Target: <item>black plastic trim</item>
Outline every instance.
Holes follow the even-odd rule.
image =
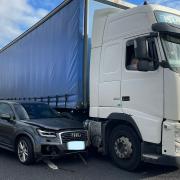
[[[130,123],[136,131],[138,135],[141,139],[142,141],[142,136],[139,130],[137,125],[131,115],[130,115],[123,113],[113,113],[108,116],[109,121],[107,122],[111,122],[113,120],[118,120],[124,122],[122,121]]]
[[[179,35],[180,37],[180,25],[178,25],[167,23],[156,23],[152,25],[152,30],[157,32],[162,33],[174,35]]]
[[[147,142],[143,141],[145,142],[142,142],[141,147],[142,154],[149,154],[162,155],[162,144],[160,144],[162,143],[158,144]]]
[[[141,141],[143,141],[142,136],[134,120],[130,115],[123,113],[112,113],[112,115],[111,113],[103,123],[102,121],[102,133],[101,131],[102,139],[102,152],[104,155],[108,154],[108,145],[107,138],[108,138],[110,134],[109,134],[114,126],[115,124],[115,127],[121,124],[130,124],[132,126],[139,137]],[[112,124],[112,128],[111,126]]]
[[[168,166],[172,166],[179,167],[180,169],[180,157],[176,157],[165,155],[161,155],[160,157],[159,155],[157,159],[155,159],[143,157],[142,158],[143,161],[146,162],[159,165]]]

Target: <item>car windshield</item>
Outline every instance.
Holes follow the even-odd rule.
[[[57,118],[58,116],[56,112],[47,105],[46,104],[36,103],[25,103],[23,104],[22,102],[22,107],[20,104],[19,106],[21,107],[15,107],[15,109],[18,115],[21,120],[24,119],[42,119],[53,118]]]
[[[177,72],[180,73],[180,37],[178,36],[166,35],[162,35],[162,40],[164,49],[166,56],[167,59],[170,65],[172,70]]]
[[[14,106],[17,116],[18,114],[19,119],[24,120],[29,119],[29,117],[26,111],[23,107],[24,106],[22,106],[19,104],[14,104]]]

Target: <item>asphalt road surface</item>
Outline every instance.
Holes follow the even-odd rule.
[[[19,163],[16,158],[14,154],[1,149],[0,150],[0,180],[122,180],[126,179],[130,180],[141,179],[156,179],[154,180],[163,179],[180,179],[180,169],[172,167],[160,166],[148,164],[144,164],[141,169],[137,172],[133,173],[122,170],[118,168],[111,163],[108,158],[102,156],[97,154],[90,154],[86,162],[84,159],[77,155],[70,156],[62,158],[58,160],[40,162],[34,165],[29,166],[25,166]]]

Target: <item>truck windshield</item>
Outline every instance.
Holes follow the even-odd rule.
[[[171,67],[171,69],[179,73],[180,73],[180,37],[178,36],[166,35],[162,35],[162,40],[165,53],[167,60],[169,63]]]
[[[157,22],[166,23],[174,24],[179,25],[180,25],[180,16],[175,14],[170,13],[161,11],[155,11],[155,16],[157,20]]]
[[[23,118],[28,119],[42,119],[53,118],[57,118],[58,116],[56,112],[47,105],[46,104],[36,103],[25,103],[21,105],[23,106],[22,111],[17,111],[17,113],[20,119],[24,119]],[[20,114],[23,114],[23,110],[24,108],[26,112],[28,116],[29,117],[27,118],[27,116],[23,116]]]

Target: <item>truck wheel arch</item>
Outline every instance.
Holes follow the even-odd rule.
[[[122,124],[122,125],[126,125],[131,127],[135,132],[138,136],[141,141],[143,141],[142,136],[139,130],[137,125],[132,117],[132,116],[129,115],[124,113],[113,113],[109,115],[107,119],[109,120],[104,124],[103,131],[102,133],[104,138],[103,139],[104,142],[102,143],[106,146],[104,146],[105,150],[104,148],[104,153],[107,154],[108,147],[107,146],[108,137],[109,137],[113,129],[118,126]]]

